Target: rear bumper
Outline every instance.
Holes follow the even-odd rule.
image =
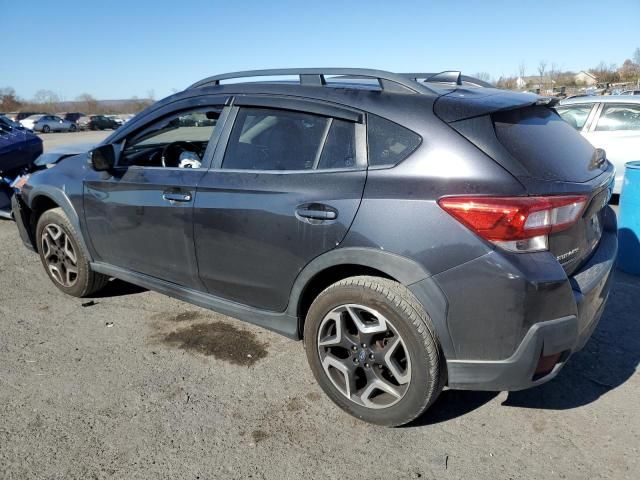
[[[598,248],[588,263],[568,280],[572,289],[576,314],[536,323],[532,325],[512,355],[503,360],[473,360],[453,359],[447,361],[449,388],[462,389],[498,391],[516,391],[536,386],[554,378],[566,363],[570,356],[584,347],[596,328],[604,310],[610,289],[610,283],[617,253],[617,234],[615,228],[610,228],[604,231]],[[541,377],[537,376],[535,372],[541,357],[560,354],[558,361],[550,372]]]
[[[545,382],[556,376],[568,358],[569,354],[578,342],[578,317],[572,316],[535,324],[529,331],[515,353],[508,359],[496,361],[485,361],[455,360],[447,362],[449,381],[449,387],[456,389],[488,390],[493,391],[511,391],[520,390],[535,386]],[[546,356],[567,351],[549,374],[534,381],[535,371],[541,355]]]

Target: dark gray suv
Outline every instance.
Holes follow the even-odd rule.
[[[148,108],[90,152],[65,159],[52,168],[33,173],[14,200],[14,213],[24,244],[39,253],[46,272],[61,291],[78,297],[92,295],[112,276],[304,340],[311,370],[332,401],[354,416],[381,425],[402,425],[416,418],[432,404],[442,389],[519,390],[553,379],[571,355],[583,347],[596,325],[606,302],[617,245],[615,216],[608,205],[615,172],[602,151],[596,150],[553,111],[550,99],[498,90],[453,71],[440,74],[402,74],[360,69],[306,69],[246,72],[210,77]],[[265,77],[265,81],[239,82],[238,78]],[[294,76],[292,82],[272,76]]]

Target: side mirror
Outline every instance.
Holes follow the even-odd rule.
[[[97,171],[108,171],[113,169],[116,163],[116,155],[114,145],[110,144],[104,144],[90,151],[89,154],[90,163],[93,169]]]

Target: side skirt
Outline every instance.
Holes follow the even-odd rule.
[[[147,275],[100,262],[92,262],[91,266],[94,271],[115,278],[203,307],[259,326],[283,335],[289,338],[299,340],[297,317],[289,315],[285,312],[280,313],[262,310],[231,302],[209,294],[190,289]]]

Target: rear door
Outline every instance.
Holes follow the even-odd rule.
[[[53,131],[58,131],[67,130],[66,126],[61,118],[57,116],[49,116],[50,120],[51,120],[50,124]]]
[[[283,311],[287,305],[290,291],[296,277],[306,264],[319,255],[336,247],[346,235],[361,201],[366,178],[366,141],[362,115],[358,112],[329,105],[299,100],[243,97],[236,99],[224,134],[226,149],[217,148],[213,168],[207,172],[198,185],[194,214],[194,231],[200,278],[211,294],[239,303],[273,311]]]
[[[583,133],[593,146],[604,149],[607,154],[607,158],[616,166],[616,184],[614,189],[615,193],[620,193],[626,162],[640,160],[640,103],[608,103],[601,104],[597,117],[592,123],[588,131]]]

